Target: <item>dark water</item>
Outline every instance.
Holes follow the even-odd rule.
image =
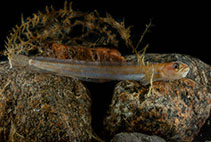
[[[105,0],[99,1],[91,0],[87,1],[81,0],[72,0],[74,9],[85,11],[92,11],[96,9],[102,13],[108,12],[116,19],[122,21],[123,17],[125,20],[126,26],[133,25],[131,36],[134,44],[136,44],[145,28],[145,24],[149,23],[149,19],[152,19],[153,26],[145,37],[139,49],[148,43],[150,48],[146,52],[169,53],[175,53],[188,54],[198,58],[211,65],[211,58],[209,48],[211,47],[210,36],[210,21],[208,17],[210,17],[210,8],[208,8],[209,4],[200,2],[182,3],[170,3],[160,2],[146,3],[142,1],[119,1]],[[46,4],[47,5],[53,4],[56,8],[63,7],[64,0],[42,0],[30,1],[20,0],[16,2],[11,0],[0,2],[0,11],[1,21],[0,32],[1,30],[0,39],[0,51],[4,50],[4,41],[11,30],[16,24],[20,24],[21,14],[25,17],[30,16],[38,10],[44,9]],[[91,83],[86,83],[86,84],[92,95],[93,102],[92,109],[93,121],[92,123],[95,130],[98,131],[102,128],[101,122],[109,104],[113,93],[113,89],[116,82],[112,82],[101,84]],[[206,140],[211,140],[211,118],[209,118],[194,141],[197,142],[203,142]],[[6,59],[6,58],[0,56],[0,59]],[[123,51],[128,53],[128,50]]]

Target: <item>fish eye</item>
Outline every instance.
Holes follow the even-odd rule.
[[[173,66],[174,69],[177,70],[179,69],[179,63],[174,63]]]

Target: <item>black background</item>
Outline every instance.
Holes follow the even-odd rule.
[[[140,37],[145,28],[145,24],[149,23],[149,19],[152,19],[153,26],[150,30],[151,32],[146,35],[142,46],[149,43],[150,47],[146,52],[169,53],[177,53],[188,54],[198,58],[210,64],[210,50],[209,52],[210,44],[210,15],[211,11],[208,3],[186,2],[187,3],[181,2],[166,2],[138,1],[131,1],[101,0],[96,1],[90,0],[86,1],[80,0],[73,0],[73,9],[78,10],[90,12],[96,9],[97,10],[103,13],[109,12],[115,19],[120,20],[125,19],[126,26],[133,25],[132,32],[133,40],[137,41]],[[15,2],[10,0],[11,1],[2,1],[0,5],[1,5],[1,21],[0,48],[3,49],[4,47],[4,42],[5,38],[11,30],[11,29],[15,24],[20,23],[21,13],[25,17],[31,16],[35,12],[44,9],[46,5],[52,4],[55,8],[63,7],[64,0],[41,0],[27,1],[19,0]]]
[[[149,23],[149,19],[152,19],[153,26],[144,38],[143,46],[149,43],[150,47],[146,52],[161,53],[175,53],[188,54],[198,58],[211,65],[210,44],[210,31],[211,8],[209,8],[210,4],[206,3],[188,2],[169,2],[137,1],[100,0],[96,1],[92,0],[73,0],[73,9],[88,12],[90,12],[96,9],[102,13],[110,13],[115,19],[120,20],[125,19],[126,26],[133,25],[132,34],[133,40],[137,42],[145,28],[145,24]],[[4,50],[4,41],[14,25],[20,23],[21,15],[22,13],[25,18],[40,10],[44,9],[46,5],[52,4],[55,8],[63,7],[64,0],[37,0],[25,1],[21,0],[15,1],[9,0],[11,1],[1,1],[0,4],[1,23],[0,28],[0,49]],[[91,93],[97,93],[92,91],[97,91],[96,88],[100,88],[106,91],[103,93],[113,94],[111,89],[106,89],[106,84],[101,85],[89,83],[86,85],[95,89],[90,89]],[[102,100],[98,103],[94,103],[92,110],[97,110],[94,106],[98,107],[100,103],[107,100],[102,96],[96,96],[92,102]],[[200,139],[208,140],[202,136]],[[204,129],[210,130],[210,126]],[[92,118],[97,121],[98,118]],[[207,132],[207,136],[209,137],[209,132]],[[111,90],[110,92],[105,90]]]

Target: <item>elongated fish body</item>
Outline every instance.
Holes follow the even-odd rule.
[[[40,69],[45,70],[56,73],[56,74],[64,76],[74,77],[79,78],[83,78],[99,80],[103,79],[108,80],[139,80],[143,78],[145,74],[139,73],[144,71],[139,71],[137,70],[142,70],[139,65],[130,63],[107,62],[103,62],[95,61],[96,62],[88,61],[82,61],[67,59],[64,60],[62,59],[46,58],[40,57],[36,57],[38,58],[30,59],[29,61],[29,65]]]
[[[92,81],[99,82],[104,82],[110,80],[136,80],[140,81],[143,85],[149,84],[151,78],[153,73],[153,81],[164,80],[173,80],[180,79],[185,77],[189,71],[189,67],[185,64],[179,61],[164,63],[159,63],[146,65],[142,65],[137,63],[123,62],[112,62],[88,61],[84,61],[69,59],[60,59],[44,57],[34,57],[30,58],[22,55],[15,55],[11,61],[12,64],[16,64],[24,66],[29,66],[33,70],[38,70],[42,72],[48,72],[59,75],[64,76],[76,78],[80,80]]]

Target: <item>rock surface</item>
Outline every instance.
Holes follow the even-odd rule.
[[[176,54],[152,54],[148,53],[150,54],[146,54],[145,59],[146,62],[160,63],[164,62],[179,61],[180,61],[187,64],[190,68],[190,70],[187,76],[185,77],[191,79],[197,83],[199,83],[199,84],[207,87],[208,93],[211,93],[211,66],[205,63],[199,59],[193,57],[188,55]],[[127,61],[136,62],[137,60],[137,56],[135,55],[131,55],[126,58]]]
[[[148,94],[148,86],[142,86],[139,82],[133,81],[123,81],[117,84],[114,93],[108,114],[105,118],[104,123],[107,132],[112,136],[120,132],[139,132],[147,134],[160,136],[168,141],[192,141],[194,137],[200,130],[200,129],[210,114],[211,99],[210,88],[210,73],[211,71],[209,66],[197,59],[188,56],[184,56],[177,54],[162,55],[158,54],[150,54],[146,56],[146,60],[152,62],[163,62],[179,60],[189,65],[191,70],[186,78],[180,80],[170,81],[164,81],[154,82],[152,92]],[[136,58],[132,56],[127,59],[132,61]]]
[[[1,62],[0,66],[0,138],[1,142],[13,141],[18,142],[31,141],[35,142],[40,141],[88,141],[91,139],[90,134],[92,133],[90,108],[91,106],[91,100],[87,90],[81,83],[70,78],[57,76],[49,74],[41,74],[28,71],[21,68],[15,68],[9,69],[8,62]]]
[[[138,133],[118,133],[120,134],[115,135],[113,139],[112,138],[111,142],[166,142],[165,140],[157,136],[149,136],[144,134]]]
[[[49,74],[42,74],[29,71],[22,68],[17,68],[9,69],[8,62],[0,62],[0,139],[4,141],[90,141],[92,136],[91,115],[90,110],[91,100],[87,90],[81,83],[73,79]],[[210,106],[211,102],[210,89],[210,66],[197,59],[188,56],[184,56],[177,54],[162,55],[154,54],[146,55],[146,60],[154,62],[163,62],[179,60],[188,64],[192,69],[185,79],[173,81],[166,81],[154,82],[152,92],[148,94],[148,86],[144,86],[135,81],[123,81],[118,83],[115,88],[111,106],[105,119],[104,124],[107,132],[111,137],[120,132],[139,132],[152,135],[157,135],[163,138],[167,141],[192,141],[194,137],[199,131],[204,122],[210,115]],[[134,62],[135,56],[131,56],[127,59]]]

